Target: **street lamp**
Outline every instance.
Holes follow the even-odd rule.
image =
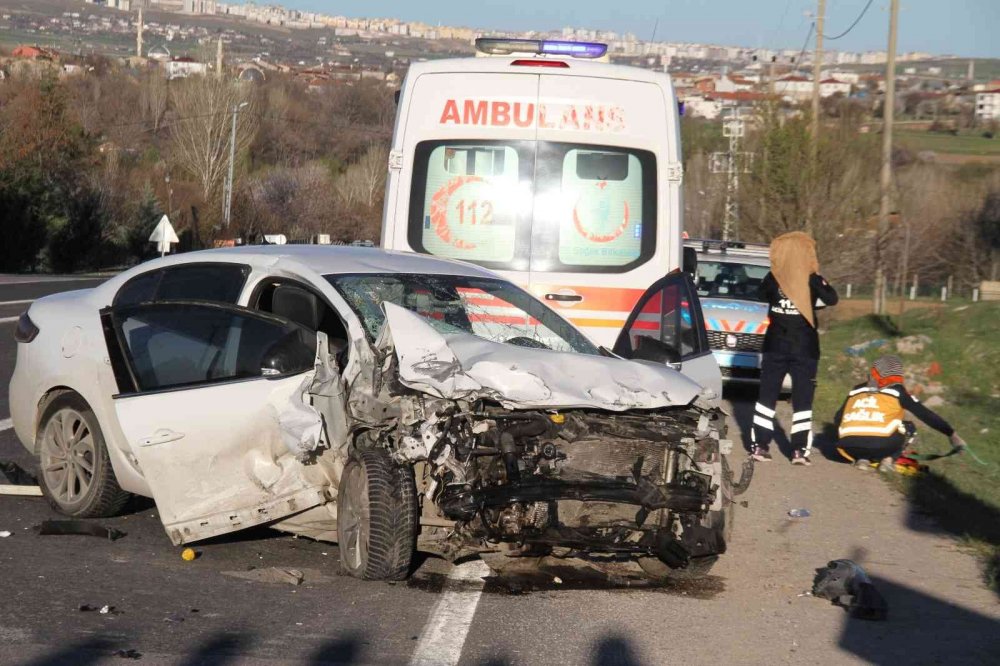
[[[244,102],[233,106],[232,113],[232,123],[230,153],[229,166],[224,196],[223,209],[223,218],[224,226],[228,228],[231,217],[231,210],[233,183],[235,152],[237,117],[238,112],[250,104],[248,102]]]

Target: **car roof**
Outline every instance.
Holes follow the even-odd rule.
[[[391,251],[377,248],[325,245],[268,245],[213,249],[176,255],[174,263],[217,261],[236,261],[259,265],[271,264],[276,259],[292,260],[320,274],[387,273],[410,273],[458,275],[476,277],[497,277],[494,273],[469,263],[408,252]]]

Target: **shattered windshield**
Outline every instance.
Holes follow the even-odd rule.
[[[385,319],[383,303],[390,302],[418,314],[440,333],[469,333],[488,340],[527,347],[588,354],[599,354],[597,348],[568,323],[525,291],[505,281],[461,276],[386,274],[364,274],[360,275],[329,275],[325,278],[335,287],[360,317],[371,340],[377,337]]]

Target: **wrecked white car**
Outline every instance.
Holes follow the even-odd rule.
[[[76,517],[110,516],[122,509],[131,492],[152,497],[172,543],[183,544],[259,525],[339,543],[343,568],[367,580],[405,578],[416,548],[454,559],[474,554],[578,558],[600,566],[635,566],[653,577],[704,572],[725,549],[732,499],[750,482],[749,466],[736,484],[727,465],[724,419],[708,392],[673,368],[694,354],[709,353],[698,303],[687,277],[675,272],[654,285],[638,303],[613,352],[599,348],[529,293],[481,268],[423,256],[354,248],[286,246],[200,252],[148,262],[94,289],[50,296],[34,302],[17,325],[18,355],[10,392],[12,419],[19,439],[39,460],[42,491],[57,510]]]

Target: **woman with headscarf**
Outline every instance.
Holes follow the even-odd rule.
[[[775,409],[784,377],[791,375],[793,417],[791,429],[791,442],[794,448],[792,464],[808,465],[812,444],[812,408],[820,349],[814,309],[837,304],[838,294],[820,275],[814,240],[804,232],[790,232],[775,238],[770,245],[771,270],[762,281],[758,291],[758,297],[769,305],[769,323],[763,346],[763,357],[758,400],[756,404],[751,437],[753,446],[752,457],[759,461],[771,461],[769,449],[773,437]]]

